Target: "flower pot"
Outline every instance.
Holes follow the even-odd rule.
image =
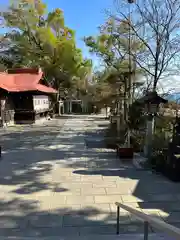
[[[133,159],[134,153],[134,149],[130,147],[120,147],[118,151],[119,153],[119,157],[122,159]]]

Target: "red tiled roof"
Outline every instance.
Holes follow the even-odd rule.
[[[58,92],[54,89],[50,87],[44,86],[46,85],[38,84],[36,86],[37,90],[42,92],[49,93],[56,93]]]
[[[32,72],[32,69],[28,74],[28,70],[26,68],[25,72],[19,72],[19,68],[16,74],[15,71],[7,73],[0,73],[0,88],[1,88],[10,92],[14,92],[33,91],[39,91],[47,93],[57,93],[57,91],[55,89],[51,88],[39,83],[43,75],[43,73],[42,71],[36,72]]]

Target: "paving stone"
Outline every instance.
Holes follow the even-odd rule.
[[[88,216],[88,214],[85,216],[76,214],[72,215],[65,215],[63,218],[63,226],[74,226],[78,227],[83,226],[95,226],[97,223],[96,219],[97,221],[96,215],[92,214],[91,216],[90,212]]]
[[[107,235],[107,234],[109,235],[114,234],[116,233],[116,229],[115,225],[107,225],[105,226],[99,226],[95,227],[97,226],[89,227],[83,227],[79,228],[80,232],[80,236],[96,235],[98,234],[99,235]]]
[[[47,211],[49,210],[58,209],[60,205],[65,204],[66,204],[66,198],[67,198],[66,196],[62,196],[54,194],[53,196],[47,197],[43,196],[45,197],[38,198],[39,202],[39,209],[42,210],[47,210]],[[71,197],[73,196],[69,196],[67,197]]]
[[[81,227],[80,230],[80,236],[97,235],[112,235],[116,233],[116,225],[111,224],[113,225],[109,225],[94,227],[96,226],[90,227]],[[144,229],[142,224],[137,225],[133,224],[129,225],[130,224],[124,224],[120,225],[120,234],[138,233],[143,233],[144,231]],[[152,232],[152,228],[150,226],[149,230],[150,234]]]
[[[81,205],[79,204],[68,204],[70,205],[65,204],[63,205],[58,205],[60,206],[56,209],[54,209],[50,211],[48,211],[51,215],[52,213],[56,215],[60,215],[59,214],[63,216],[63,215],[68,214],[74,214],[78,213],[81,209]]]
[[[7,186],[0,184],[1,197],[0,195],[1,198],[7,197],[7,193],[8,193],[8,195],[12,194],[12,192],[16,191],[16,190],[21,188],[22,186],[22,184],[10,185],[5,185]]]
[[[97,220],[97,224],[104,225],[113,225],[111,224],[115,225],[117,221],[117,217],[116,214],[108,213],[99,213],[101,214],[97,214],[96,218]],[[130,224],[131,222],[130,217],[129,219],[129,215],[124,213],[125,214],[121,214],[119,218],[120,220],[120,224]]]
[[[172,212],[168,213],[166,215],[161,213],[160,214],[160,215],[166,222],[171,223],[180,223],[180,212]]]
[[[117,183],[117,188],[121,190],[122,193],[125,192],[125,196],[127,191],[129,193],[127,194],[132,193],[132,194],[136,191],[137,181],[136,183],[132,183],[127,181],[122,183],[123,182],[118,182],[117,180],[116,185]]]
[[[91,183],[85,183],[81,181],[81,182],[76,183],[72,182],[66,183],[68,182],[61,183],[61,187],[63,188],[70,189],[78,189],[81,188],[79,189],[84,188],[89,189],[90,187],[90,190],[93,186],[93,184]]]
[[[58,174],[59,172],[60,170],[61,172],[61,176],[71,176],[73,174],[74,168],[65,168],[61,166],[60,167],[60,162],[59,162],[55,164],[52,170],[53,175],[54,174]]]
[[[54,188],[54,192],[59,195],[62,196],[80,196],[81,194],[81,189],[80,188],[78,189],[74,189],[68,190],[64,189],[64,190],[60,188]]]
[[[126,187],[124,188],[119,188],[115,187],[117,188],[105,188],[106,190],[107,195],[126,195],[124,194],[128,195],[126,194],[132,194],[132,191]]]
[[[81,179],[83,182],[92,182],[90,181],[94,182],[101,181],[103,180],[101,175],[97,176],[99,175],[94,175],[88,176],[90,175],[84,175],[86,176],[82,176]]]
[[[31,227],[55,227],[57,226],[62,227],[63,220],[63,216],[59,214],[47,213],[42,214],[40,213],[41,214],[36,213],[36,214],[28,216],[28,222]]]
[[[28,194],[22,194],[20,196],[25,199],[33,198],[38,200],[39,199],[46,197],[50,198],[51,197],[53,196],[53,192],[52,189],[44,190],[39,190],[39,192],[37,188],[37,191],[32,192],[29,197]],[[24,190],[22,190],[22,193],[23,193]],[[21,192],[21,191],[17,191],[20,192]]]
[[[97,204],[93,203],[95,204],[82,204],[81,207],[82,210],[87,209],[92,209],[92,211],[96,211],[98,213],[102,213],[107,212],[105,213],[109,212],[110,213],[111,211],[110,204]]]
[[[28,220],[25,218],[13,215],[11,216],[6,215],[8,216],[1,216],[0,219],[0,228],[8,229],[17,228],[22,229],[27,228],[28,224]]]
[[[119,176],[116,182],[118,186],[119,187],[124,186],[122,185],[129,187],[134,187],[138,184],[138,180],[136,180],[129,178],[121,178]]]
[[[143,224],[144,221],[140,218],[132,214],[130,214],[130,218],[131,224]]]
[[[116,182],[111,182],[101,181],[103,182],[98,181],[98,182],[93,184],[94,189],[95,188],[100,188],[98,187],[103,188],[116,188],[117,187]]]
[[[67,196],[67,200],[66,203],[69,204],[74,204],[89,203],[94,203],[94,197],[92,196]]]
[[[180,201],[175,201],[177,202],[168,202],[167,205],[166,204],[164,208],[163,206],[163,202],[161,202],[161,204],[162,208],[168,210],[169,208],[169,211],[179,211],[180,213]]]
[[[115,152],[109,152],[104,149],[96,147],[96,149],[86,149],[84,146],[85,131],[98,131],[97,125],[100,123],[96,121],[93,127],[89,121],[88,117],[80,116],[69,119],[65,127],[59,134],[59,125],[53,128],[43,126],[34,129],[32,134],[30,129],[26,131],[19,130],[19,136],[23,137],[23,142],[16,137],[17,141],[10,140],[5,144],[6,136],[3,137],[3,146],[10,145],[5,149],[3,165],[0,169],[1,183],[0,187],[1,193],[0,200],[2,203],[2,209],[0,209],[0,235],[13,236],[33,236],[34,238],[38,236],[64,236],[69,235],[73,237],[78,235],[99,234],[114,234],[116,231],[116,213],[117,209],[114,203],[117,201],[134,208],[141,210],[147,214],[158,216],[174,225],[180,224],[180,184],[173,183],[148,171],[136,171],[132,166],[124,164],[115,158]],[[143,233],[143,224],[122,208],[120,210],[120,233]],[[94,175],[87,174],[90,169],[94,171]],[[80,169],[85,174],[78,174]],[[42,134],[47,138],[42,139]],[[38,185],[30,187],[30,184]],[[39,133],[39,128],[41,128],[41,133]],[[47,129],[48,134],[44,134]],[[25,131],[27,136],[23,135]],[[30,145],[26,145],[28,141]],[[96,140],[95,144],[99,144]]]
[[[126,206],[128,206],[134,209],[140,210],[138,203],[126,203]],[[117,206],[114,204],[110,204],[111,211],[113,212],[117,212]],[[123,212],[129,212],[125,210],[126,209],[120,208],[120,211]]]
[[[137,233],[144,233],[144,227],[142,223],[138,223],[138,224],[133,223],[131,224],[126,224],[120,225],[120,230],[119,228],[120,234],[124,234]],[[152,231],[152,227],[150,225],[149,227],[149,233],[153,232]]]
[[[164,212],[168,212],[173,210],[175,208],[173,207],[177,207],[174,205],[174,201],[173,203],[171,202],[162,202],[164,201],[158,202],[154,202],[148,201],[150,202],[139,202],[137,203],[139,207],[145,210],[146,209],[161,210]]]
[[[53,176],[52,179],[57,182],[60,181],[58,182],[66,183],[71,182],[69,183],[74,182],[81,182],[81,177],[79,176],[73,176],[75,175],[69,176],[62,176],[58,175],[60,176]]]
[[[7,228],[0,227],[0,235],[6,237],[10,238],[11,237],[15,239],[17,239],[23,237],[34,237],[41,236],[40,232],[37,231],[37,229],[33,229],[29,228],[30,227],[24,229],[16,228],[11,228],[7,229]]]
[[[102,176],[102,179],[105,181],[116,182],[120,181],[120,180],[119,176]]]
[[[180,193],[176,193],[175,197],[176,197],[179,202],[180,200]]]
[[[176,199],[177,199],[175,195],[173,194],[152,194],[154,195],[150,195],[150,196],[151,201],[155,201],[155,202],[159,201],[162,202],[160,201],[165,202],[167,201],[168,203],[170,200],[170,202],[175,200]]]
[[[4,191],[1,192],[0,197],[0,202],[5,202],[10,201],[16,197],[16,193],[9,192],[7,189],[6,192],[4,188]]]
[[[105,188],[91,188],[87,189],[85,188],[81,188],[81,195],[105,195],[106,193]]]
[[[120,195],[104,195],[104,196],[102,195],[100,196],[95,196],[95,203],[114,203],[118,201],[118,202],[122,202],[122,199]]]
[[[35,228],[29,227],[26,229],[14,229],[2,230],[2,232],[0,228],[0,235],[3,236],[13,237],[15,239],[19,237],[27,238],[28,237],[32,237],[36,239],[38,238],[36,237],[41,237],[44,239],[47,237],[58,237],[59,239],[60,235],[62,237],[66,237],[72,236],[74,237],[79,236],[79,229],[76,227],[43,227]]]
[[[130,195],[121,195],[121,196],[123,203],[128,203],[128,202],[130,203],[133,202],[131,203],[136,202],[143,202],[143,200],[138,198],[139,197],[137,197]]]
[[[117,213],[117,206],[116,205],[111,203],[110,206],[111,212],[116,213]],[[122,208],[121,207],[120,212],[122,212],[129,213],[129,212],[125,210]]]

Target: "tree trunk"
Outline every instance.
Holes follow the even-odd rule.
[[[127,100],[128,102],[127,95],[127,79],[125,79],[124,92],[124,118],[125,124],[127,122],[128,112],[128,107]]]

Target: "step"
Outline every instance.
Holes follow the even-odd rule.
[[[118,239],[127,240],[144,240],[144,235],[142,234],[120,234],[118,235],[94,235],[78,236],[72,237],[74,236],[70,236],[64,237],[60,236],[52,237],[54,236],[44,237],[8,237],[0,236],[0,239],[3,240],[120,240]],[[154,234],[148,234],[148,240],[164,240],[162,239],[170,240],[174,238],[165,235],[152,233]]]

